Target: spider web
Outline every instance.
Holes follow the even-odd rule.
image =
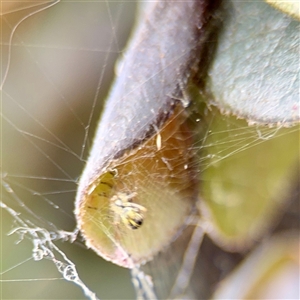
[[[90,2],[61,1],[38,4],[34,3],[23,8],[21,2],[6,13],[3,2],[1,50],[2,114],[2,134],[1,217],[2,246],[1,285],[2,298],[82,298],[83,294],[91,298],[96,298],[92,289],[104,298],[116,298],[113,287],[117,282],[121,289],[128,290],[127,297],[133,297],[128,270],[121,269],[115,276],[115,284],[107,279],[107,272],[113,272],[114,266],[106,271],[109,264],[96,257],[93,253],[84,250],[83,242],[77,242],[77,246],[72,245],[68,254],[66,250],[70,246],[65,243],[57,245],[53,241],[74,240],[77,234],[73,231],[76,226],[73,211],[78,178],[85,162],[94,128],[113,74],[114,61],[120,55],[134,18],[134,3],[111,3],[98,1]],[[87,273],[83,277],[96,278],[89,289],[79,278],[77,274],[78,264],[74,263],[81,255],[86,256]],[[75,282],[83,291],[70,284],[67,281]],[[103,274],[102,288],[97,288]],[[78,134],[79,139],[74,142],[73,135]],[[37,264],[35,261],[45,258]],[[87,271],[93,266],[94,271]],[[35,207],[38,202],[41,208]],[[20,156],[27,157],[24,161]],[[94,265],[93,260],[99,261]]]
[[[65,298],[82,299],[83,295],[91,299],[106,299],[135,298],[129,271],[105,261],[86,248],[83,240],[77,231],[73,211],[78,179],[86,161],[94,133],[97,120],[114,74],[114,62],[120,56],[134,19],[135,3],[128,2],[96,1],[91,2],[63,1],[50,2],[42,1],[39,5],[29,4],[25,7],[11,7],[5,12],[5,2],[2,2],[1,71],[1,118],[1,182],[1,267],[0,274],[1,298],[6,299],[60,299]],[[201,165],[204,170],[212,164],[211,154],[206,155],[202,145],[209,135],[217,136],[213,146],[219,146],[213,158],[214,162],[233,156],[237,153],[253,147],[278,134],[279,129],[252,129],[249,136],[249,126],[239,127],[229,123],[226,131],[230,138],[222,139],[217,137],[220,132],[211,132],[208,122],[203,138],[194,146],[196,150],[202,149]],[[186,247],[180,254],[181,259],[174,269],[175,283],[169,295],[177,295],[183,292],[188,284],[203,235],[203,228],[197,226],[182,239],[187,239]],[[146,273],[158,268],[168,257],[161,255],[152,265],[132,270],[133,282],[139,297],[156,298],[153,288],[164,274],[157,271],[151,278]],[[231,150],[237,143],[241,144],[239,150]],[[171,255],[168,259],[172,261],[179,258]]]

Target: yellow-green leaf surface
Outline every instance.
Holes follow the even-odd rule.
[[[285,196],[288,192],[299,166],[299,127],[277,129],[254,126],[249,128],[246,122],[235,118],[222,116],[215,113],[210,126],[210,131],[203,143],[203,150],[207,155],[203,163],[202,185],[203,211],[203,217],[210,225],[209,233],[217,243],[230,250],[234,250],[246,248],[250,245],[269,228],[284,204]]]
[[[300,26],[298,21],[272,7],[263,1],[224,1],[224,23],[218,37],[217,48],[209,72],[209,80],[208,87],[216,105],[224,111],[230,112],[251,122],[267,124],[289,124],[298,122],[300,118],[299,97],[299,51],[300,37],[299,32]]]
[[[161,250],[168,246],[185,222],[185,218],[190,214],[196,198],[194,177],[191,156],[192,145],[188,127],[184,123],[186,117],[181,108],[181,113],[175,113],[159,133],[137,148],[127,152],[119,159],[111,161],[101,176],[91,185],[90,190],[83,199],[77,209],[77,216],[81,230],[85,236],[87,245],[107,259],[123,266],[132,268],[150,259]],[[124,209],[116,210],[115,203],[112,199],[120,193],[135,196],[128,202],[125,195],[125,205],[133,202],[142,206],[143,224],[137,228],[133,229],[128,226]]]

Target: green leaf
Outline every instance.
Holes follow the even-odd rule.
[[[299,95],[299,44],[300,40],[299,29],[299,22],[273,8],[264,2],[256,1],[224,1],[225,19],[222,32],[220,34],[216,51],[209,73],[209,81],[208,88],[212,94],[216,105],[224,111],[232,113],[251,122],[269,124],[280,124],[289,125],[300,120]]]
[[[240,250],[248,247],[270,227],[284,204],[299,163],[299,131],[297,127],[280,129],[260,127],[248,127],[244,120],[238,120],[234,117],[225,117],[213,112],[213,116],[210,128],[210,132],[203,144],[203,148],[209,152],[205,157],[205,164],[202,163],[203,172],[202,177],[203,182],[201,188],[202,192],[204,217],[210,225],[210,235],[220,245],[230,250]]]

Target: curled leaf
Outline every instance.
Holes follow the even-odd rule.
[[[93,248],[99,255],[120,265],[131,268],[150,259],[173,240],[185,225],[185,218],[192,212],[197,195],[195,182],[191,131],[187,123],[188,115],[185,110],[191,101],[186,94],[187,86],[197,72],[202,49],[207,36],[207,26],[210,16],[207,1],[170,2],[160,1],[147,6],[148,12],[143,22],[137,29],[123,60],[120,64],[118,70],[119,75],[115,82],[99,125],[88,162],[80,180],[76,202],[76,213],[78,225],[86,240],[87,245]]]

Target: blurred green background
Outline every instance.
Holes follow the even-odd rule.
[[[49,1],[29,2],[17,1],[1,3],[1,70],[2,82],[9,62],[7,77],[1,92],[2,113],[1,130],[1,171],[5,181],[10,185],[15,194],[10,196],[5,190],[1,190],[1,200],[12,208],[21,213],[21,218],[29,220],[37,227],[42,226],[50,231],[59,229],[71,231],[76,227],[73,212],[77,181],[82,169],[90,147],[97,120],[114,74],[114,65],[117,58],[121,54],[135,18],[136,3],[132,2],[125,3],[96,1],[90,2],[61,1],[48,9]],[[35,262],[32,258],[32,243],[27,238],[17,245],[18,235],[6,236],[16,226],[14,220],[5,210],[1,210],[1,299],[84,299],[81,289],[63,279],[52,262],[45,260]],[[128,270],[117,267],[103,260],[79,242],[72,244],[59,242],[57,244],[76,265],[83,282],[102,299],[135,298]],[[16,194],[39,218],[33,216],[21,207],[14,198]],[[46,9],[33,14],[44,7]]]

